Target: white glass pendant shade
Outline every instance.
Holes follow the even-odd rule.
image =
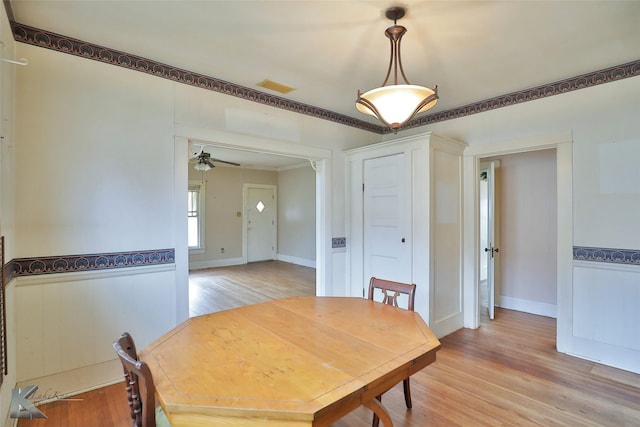
[[[392,85],[380,87],[359,95],[356,105],[356,107],[360,112],[376,117],[393,129],[396,129],[409,120],[416,114],[426,111],[436,105],[438,99],[436,91],[432,89],[416,85]]]
[[[396,21],[405,15],[405,9],[399,5],[387,9],[385,16],[394,21],[394,25],[386,29],[385,34],[391,44],[391,50],[388,70],[385,78],[381,86],[363,93],[358,92],[358,97],[356,101],[356,107],[358,111],[375,117],[391,128],[395,132],[417,114],[428,110],[436,105],[438,98],[437,85],[433,89],[411,84],[407,79],[403,69],[400,54],[400,43],[403,36],[407,31],[405,27],[396,24]],[[397,84],[400,76],[405,84]],[[393,84],[387,86],[390,80]]]
[[[198,171],[207,171],[211,169],[211,168],[207,163],[201,162],[199,162],[194,165],[194,169]]]

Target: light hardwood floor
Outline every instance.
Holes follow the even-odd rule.
[[[194,316],[213,312],[290,296],[315,296],[315,269],[278,261],[267,261],[228,267],[222,267],[190,271],[189,277],[190,309],[190,316]]]
[[[484,322],[482,327],[476,330],[463,329],[441,339],[442,348],[437,354],[437,361],[413,376],[411,382],[413,410],[405,409],[401,384],[383,395],[383,402],[389,411],[396,427],[459,426],[640,426],[640,375],[612,368],[558,353],[555,349],[555,320],[514,311],[497,309],[496,320]],[[202,296],[192,303],[193,314],[235,307],[245,302],[255,302],[292,295],[313,295],[315,291],[315,270],[283,263],[274,262],[193,272],[189,289]],[[121,383],[77,396],[83,401],[60,401],[39,407],[49,418],[45,420],[21,420],[17,426],[77,427],[92,426],[126,427],[130,425],[123,383]],[[371,412],[361,407],[336,423],[332,427],[365,427],[371,424]]]

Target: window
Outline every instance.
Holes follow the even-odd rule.
[[[188,204],[187,208],[188,224],[188,247],[191,252],[204,252],[204,227],[205,223],[204,208],[205,185],[203,182],[191,181],[190,180],[188,190]]]

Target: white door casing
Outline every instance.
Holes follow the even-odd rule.
[[[363,288],[368,282],[368,266],[365,270],[365,251],[370,245],[365,240],[365,205],[363,185],[367,188],[365,181],[365,161],[401,155],[406,184],[403,210],[408,214],[408,222],[404,238],[410,261],[405,282],[416,283],[415,310],[427,321],[436,335],[442,336],[462,326],[462,304],[461,267],[462,263],[461,166],[460,160],[465,144],[428,133],[421,134],[346,151],[347,211],[348,224],[347,233],[348,248],[347,267],[350,295],[362,297]],[[389,244],[395,246],[390,237]]]
[[[572,144],[572,132],[560,132],[555,134],[502,142],[475,147],[470,147],[465,150],[465,173],[469,178],[465,183],[465,257],[475,260],[479,259],[478,203],[479,179],[479,164],[481,158],[552,148],[556,149],[557,194],[557,281],[558,285],[557,304],[557,333],[556,346],[559,352],[572,353],[574,342],[572,334],[573,300],[573,253]],[[478,328],[478,296],[479,278],[477,262],[469,262],[464,276],[465,300],[465,327]]]

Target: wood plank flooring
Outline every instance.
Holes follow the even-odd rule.
[[[191,271],[189,275],[190,317],[208,313],[290,296],[315,296],[315,269],[278,261],[267,261],[234,266],[197,270]]]
[[[436,362],[413,376],[411,382],[413,410],[405,409],[401,384],[383,395],[383,403],[390,413],[396,427],[461,426],[640,426],[640,375],[612,368],[558,353],[555,349],[555,320],[519,312],[497,309],[496,320],[483,322],[482,327],[476,330],[463,329],[441,339],[442,348],[437,354]],[[192,302],[193,313],[209,312],[239,306],[245,301],[255,302],[292,295],[313,295],[315,291],[315,270],[283,263],[274,262],[193,272],[190,282],[190,289],[198,288],[202,298]],[[59,401],[39,407],[49,418],[45,420],[20,420],[18,427],[61,427],[100,426],[121,427],[130,426],[124,387],[121,383],[76,396],[83,401]],[[332,427],[365,427],[371,424],[371,412],[361,407],[336,423]]]

